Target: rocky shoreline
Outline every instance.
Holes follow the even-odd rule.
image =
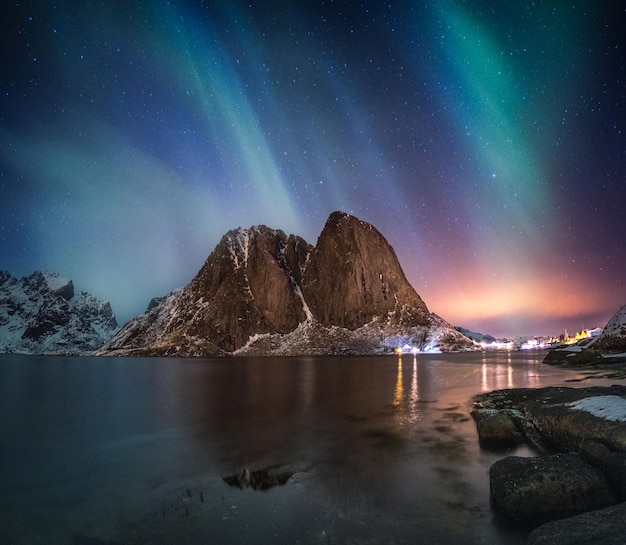
[[[499,390],[479,395],[474,398],[472,415],[475,420],[481,446],[488,449],[508,449],[524,441],[537,451],[537,456],[528,458],[509,456],[498,461],[490,468],[490,490],[492,505],[498,516],[526,527],[531,530],[528,545],[570,545],[586,543],[624,543],[626,534],[626,404],[626,386],[614,385],[609,387],[567,388],[563,387]]]

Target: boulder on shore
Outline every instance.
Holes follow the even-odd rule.
[[[476,422],[477,430],[481,446],[493,449],[508,448],[524,442],[524,437],[507,411],[485,410],[474,410],[471,414]]]
[[[478,395],[474,400],[479,410],[500,411],[517,415],[515,423],[532,445],[542,451],[549,450],[553,452],[579,452],[581,442],[585,440],[594,440],[605,445],[614,452],[626,452],[626,387],[619,385],[607,387],[573,388],[559,387],[549,387],[536,389],[528,388],[500,390]]]
[[[504,428],[510,427],[509,418],[529,444],[544,456],[534,458],[509,457],[495,463],[490,470],[490,489],[494,510],[504,518],[522,523],[531,528],[546,523],[531,534],[528,545],[576,545],[602,543],[612,544],[626,543],[626,503],[611,507],[615,502],[626,502],[626,389],[622,384],[608,387],[570,388],[559,387],[500,390],[475,396],[473,413],[483,445],[483,428],[489,428],[479,422],[486,417],[495,418],[498,413],[505,415],[498,418]]]
[[[549,522],[532,531],[528,539],[527,545],[582,545],[586,544],[623,545],[625,541],[626,531],[626,503],[622,503],[599,510],[589,512],[568,518]]]
[[[581,443],[580,448],[582,455],[589,463],[598,468],[605,474],[607,481],[617,500],[621,502],[626,501],[626,454],[613,452],[603,444],[596,441],[586,440]]]
[[[556,455],[530,458],[511,456],[498,461],[490,468],[490,491],[494,509],[505,518],[531,524],[535,524],[575,515],[609,506],[615,503],[614,497],[608,486],[603,473],[583,460],[580,456],[572,454],[556,454]]]

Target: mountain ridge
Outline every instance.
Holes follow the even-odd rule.
[[[330,215],[314,247],[300,237],[264,226],[227,231],[191,282],[181,290],[171,294],[144,314],[130,321],[96,353],[103,355],[177,355],[181,356],[366,354],[379,353],[407,344],[438,351],[452,345],[459,349],[472,347],[473,343],[440,318],[433,315],[406,279],[393,249],[374,226],[343,212],[335,212]]]

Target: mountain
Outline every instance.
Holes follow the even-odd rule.
[[[108,355],[171,355],[194,356],[234,355],[370,354],[389,351],[398,346],[408,345],[431,350],[468,348],[473,344],[444,321],[432,314],[406,279],[393,249],[373,226],[345,213],[335,212],[329,218],[314,248],[300,237],[262,226],[231,230],[225,234],[192,281],[184,288],[160,300],[153,300],[145,314],[130,321],[97,353]]]
[[[103,348],[107,351],[123,349],[151,354],[211,355],[233,353],[247,343],[253,335],[272,333],[287,333],[294,330],[306,318],[305,307],[299,288],[303,270],[311,248],[302,238],[263,226],[232,230],[225,234],[192,281],[181,291],[171,294],[161,301],[153,300],[147,313],[131,321]]]
[[[465,336],[479,343],[493,343],[497,341],[497,339],[491,335],[474,332],[468,329],[458,326],[454,328]]]
[[[381,234],[373,226],[343,212],[334,212],[327,221],[310,256],[302,282],[302,292],[315,319],[325,327],[335,326],[353,330],[363,326],[376,317],[385,316],[397,325],[412,326],[429,326],[429,312],[423,301],[408,282],[393,249]]]
[[[598,350],[626,350],[626,305],[623,305],[613,316],[596,339],[589,344],[589,347]]]
[[[93,351],[103,345],[117,331],[118,326],[110,305],[85,292],[75,293],[72,281],[58,274],[47,271],[37,271],[30,275],[19,280],[6,271],[0,271],[0,352],[9,353],[74,355]]]

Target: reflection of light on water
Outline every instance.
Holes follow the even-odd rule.
[[[482,391],[488,391],[489,389],[487,369],[488,370],[487,364],[483,358],[482,369]]]
[[[513,372],[512,358],[511,360],[510,354],[507,359],[506,374],[503,370],[503,366],[499,365],[488,365],[485,358],[483,358],[483,362],[481,367],[482,375],[481,385],[482,391],[487,391],[506,388],[516,388]]]
[[[411,383],[410,405],[411,413],[415,416],[417,405],[418,400],[419,402],[418,378],[417,363],[417,357],[418,356],[414,355],[413,360],[413,371]]]
[[[527,387],[536,388],[540,387],[540,379],[539,375],[536,371],[532,370],[534,371],[528,371],[526,374],[526,385]]]
[[[396,419],[403,423],[411,423],[420,419],[421,415],[418,406],[418,402],[420,401],[418,367],[417,362],[417,356],[413,355],[413,362],[411,380],[411,385],[407,403],[404,397],[405,395],[403,381],[403,373],[402,356],[398,357],[396,385],[394,393],[393,405],[396,409]]]
[[[398,408],[402,403],[403,395],[403,386],[402,363],[402,359],[400,355],[398,358],[397,377],[394,400],[393,405]]]
[[[544,380],[545,369],[541,364],[542,353],[530,358],[521,352],[510,351],[496,358],[485,353],[482,358],[480,387],[483,392],[508,388],[540,388],[546,385]]]

